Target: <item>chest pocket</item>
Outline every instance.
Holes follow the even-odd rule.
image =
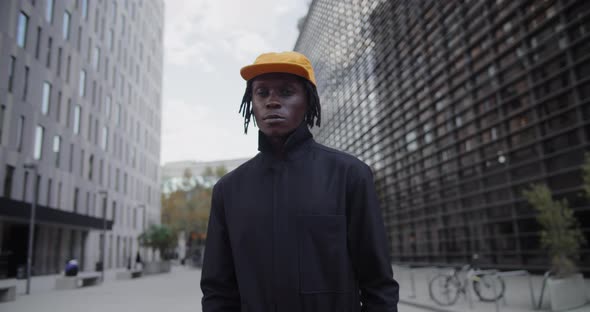
[[[300,289],[303,294],[319,293],[349,292],[352,288],[352,267],[348,251],[347,242],[346,217],[342,215],[316,215],[312,216],[298,216],[298,221],[300,284]]]

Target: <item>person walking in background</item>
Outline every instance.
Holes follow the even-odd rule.
[[[252,115],[259,129],[258,146],[259,154],[238,168],[224,176],[214,187],[201,282],[203,294],[202,304],[204,312],[252,311],[259,312],[345,312],[397,311],[399,287],[393,276],[386,235],[376,193],[371,169],[357,158],[315,142],[309,128],[321,124],[321,109],[314,72],[310,61],[302,54],[295,52],[261,54],[252,65],[241,68],[241,75],[247,82],[240,110],[244,118],[244,130],[246,134]]]

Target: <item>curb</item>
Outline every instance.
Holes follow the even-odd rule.
[[[433,306],[425,304],[400,299],[399,302],[399,303],[416,307],[420,308],[425,309],[436,312],[458,312],[454,310],[449,310],[438,307]]]

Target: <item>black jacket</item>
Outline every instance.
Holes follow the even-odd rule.
[[[306,125],[301,125],[288,139],[284,147],[286,154],[285,160],[275,158],[264,135],[259,134],[259,154],[221,179],[214,187],[201,283],[203,312],[318,312],[397,311],[398,285],[394,279],[388,253],[387,241],[370,168],[354,157],[316,143]]]

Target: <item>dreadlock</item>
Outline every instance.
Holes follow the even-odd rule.
[[[303,84],[308,100],[308,105],[304,120],[305,120],[307,124],[311,129],[315,125],[319,127],[321,124],[321,108],[316,86],[306,79],[297,76]],[[246,133],[253,114],[252,101],[252,84],[253,78],[247,82],[246,88],[239,111],[244,118],[244,133]],[[256,127],[256,121],[254,118],[254,124]]]

